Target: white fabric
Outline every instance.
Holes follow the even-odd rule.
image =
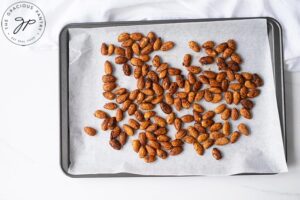
[[[161,1],[157,0],[93,0],[87,1],[73,0],[53,1],[39,0],[29,1],[36,4],[45,13],[47,24],[45,33],[38,43],[28,47],[34,50],[49,50],[50,47],[56,49],[58,46],[58,39],[59,33],[63,26],[69,23],[80,22],[122,21],[143,20],[166,19],[203,18],[216,18],[268,16],[277,19],[281,24],[283,28],[284,46],[286,69],[293,71],[300,71],[300,0],[178,0],[174,1],[170,0],[165,0]],[[3,13],[8,6],[15,2],[15,0],[1,0],[0,5],[0,12]]]

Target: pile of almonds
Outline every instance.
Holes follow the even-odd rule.
[[[247,72],[240,72],[242,60],[240,56],[236,51],[238,45],[232,39],[220,44],[210,41],[205,42],[200,46],[195,40],[188,43],[190,49],[197,53],[204,50],[207,56],[199,58],[200,67],[192,65],[192,54],[184,54],[181,68],[172,67],[157,55],[151,56],[156,51],[168,51],[174,48],[175,43],[171,41],[164,41],[153,32],[149,32],[146,36],[141,33],[122,33],[118,36],[118,40],[121,44],[120,46],[102,43],[101,54],[105,56],[115,56],[115,65],[121,65],[125,76],[133,76],[136,80],[136,89],[131,91],[117,85],[117,79],[114,75],[114,65],[107,60],[104,64],[105,73],[102,77],[103,85],[103,96],[111,102],[105,104],[104,108],[109,111],[116,110],[114,117],[102,110],[97,110],[94,114],[96,118],[103,119],[101,126],[103,131],[111,130],[109,145],[119,151],[126,142],[128,137],[138,134],[138,138],[132,140],[133,150],[148,163],[154,162],[157,156],[165,160],[169,155],[174,156],[179,154],[183,151],[185,143],[192,144],[198,155],[203,155],[205,151],[214,145],[219,146],[236,142],[241,135],[249,136],[249,129],[244,123],[240,123],[234,132],[230,120],[237,120],[242,117],[246,119],[252,119],[253,98],[257,97],[260,93],[259,87],[263,85],[263,81],[258,74],[254,74]],[[201,105],[201,101],[209,102],[217,105],[214,110],[207,110]],[[218,160],[222,158],[222,154],[218,148],[212,148],[212,156]],[[202,66],[216,63],[218,71],[207,70],[203,71]],[[98,132],[93,127],[85,127],[84,131],[92,137]],[[123,120],[126,113],[132,117],[120,127],[119,122]],[[165,115],[160,117],[154,110],[158,105]],[[178,133],[169,134],[168,126],[174,126]],[[180,116],[181,109],[189,109],[192,113]],[[220,115],[221,122],[214,121],[215,115]],[[187,76],[182,75],[182,70],[188,70]],[[241,104],[241,110],[236,106]],[[224,99],[226,103],[219,103]]]

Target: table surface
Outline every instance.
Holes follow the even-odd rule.
[[[17,47],[6,40],[0,35],[0,44],[1,61],[0,86],[1,95],[0,102],[0,120],[1,124],[0,143],[0,199],[52,199],[121,199],[125,198],[138,199],[142,198],[143,200],[161,198],[176,199],[191,198],[228,199],[270,199],[274,200],[281,199],[300,199],[300,146],[296,141],[300,141],[300,137],[296,130],[300,130],[300,90],[300,73],[293,73],[285,72],[287,123],[288,165],[289,173],[274,175],[214,177],[138,178],[107,178],[73,179],[66,176],[61,170],[59,164],[59,84],[58,49],[49,49],[30,51],[25,47]]]

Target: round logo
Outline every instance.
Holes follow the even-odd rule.
[[[32,44],[39,40],[43,34],[45,29],[46,23],[44,15],[40,9],[35,5],[29,2],[22,1],[13,4],[7,9],[3,15],[1,23],[2,29],[6,38],[16,45],[25,46]]]

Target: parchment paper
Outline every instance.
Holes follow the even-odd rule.
[[[70,29],[69,55],[70,61],[69,76],[70,142],[70,156],[71,164],[68,172],[75,174],[113,173],[125,172],[148,175],[227,175],[241,173],[278,173],[287,171],[280,126],[278,111],[276,104],[275,90],[267,31],[266,19],[253,19],[251,20],[240,20],[211,22],[129,26],[102,28],[78,29]],[[218,43],[233,38],[238,42],[237,52],[241,54],[244,59],[242,70],[260,74],[264,80],[264,85],[261,89],[261,95],[254,100],[253,119],[249,120],[241,118],[236,122],[232,122],[235,130],[238,123],[245,122],[251,129],[251,136],[242,136],[236,144],[219,147],[224,156],[222,160],[216,161],[211,155],[211,149],[206,150],[204,156],[198,156],[191,145],[185,144],[183,154],[176,156],[170,157],[165,160],[159,159],[151,164],[144,163],[132,149],[131,140],[138,136],[131,137],[125,147],[120,151],[113,150],[108,144],[110,132],[101,132],[100,127],[101,121],[93,116],[94,111],[102,108],[107,101],[102,96],[102,86],[103,64],[106,59],[113,61],[114,57],[105,57],[100,55],[99,50],[102,42],[118,44],[116,37],[122,32],[136,32],[136,30],[145,34],[152,30],[166,41],[170,40],[175,42],[176,46],[173,50],[163,53],[159,51],[154,53],[162,56],[163,60],[172,66],[182,68],[182,58],[185,53],[190,53],[194,56],[193,65],[199,65],[198,60],[204,53],[195,53],[190,50],[187,44],[189,40],[195,40],[201,43],[208,40],[212,40]],[[135,88],[136,82],[134,78],[123,76],[121,64],[115,66],[119,85],[131,89]],[[83,127],[87,125],[98,128],[99,132],[95,137],[89,137],[83,131]],[[200,101],[208,109],[214,109],[218,104],[212,104]],[[169,135],[174,136],[176,132],[174,128],[169,126]],[[183,115],[192,111],[183,110],[179,115]],[[207,66],[202,69],[217,69],[212,66]],[[165,116],[159,109],[155,109],[161,116]],[[214,121],[221,121],[218,115]],[[126,117],[125,122],[130,118]]]

